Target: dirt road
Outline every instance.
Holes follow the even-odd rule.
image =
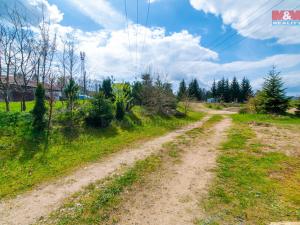
[[[217,149],[219,145],[225,139],[225,130],[231,125],[231,120],[227,118],[215,126],[212,133],[206,138],[201,138],[192,146],[184,154],[180,163],[168,169],[167,175],[162,176],[159,181],[155,180],[152,185],[148,185],[135,193],[125,205],[122,210],[119,224],[126,225],[178,225],[193,224],[193,222],[201,213],[198,204],[199,199],[201,195],[206,193],[208,185],[213,176],[212,169],[216,166]]]
[[[209,115],[203,119],[203,120],[187,126],[181,129],[169,133],[161,137],[154,139],[143,144],[139,148],[133,149],[128,149],[112,155],[101,162],[92,164],[84,168],[79,170],[68,176],[60,179],[52,183],[43,185],[30,192],[21,195],[11,200],[0,202],[0,225],[24,225],[31,224],[40,218],[47,215],[54,210],[60,207],[64,199],[79,191],[84,187],[96,181],[104,178],[110,175],[124,164],[131,165],[137,160],[146,158],[148,156],[160,150],[163,144],[169,142],[186,132],[202,125],[204,121],[208,119]]]

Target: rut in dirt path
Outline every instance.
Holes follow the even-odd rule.
[[[163,144],[171,141],[186,132],[202,125],[210,116],[206,116],[202,120],[167,134],[163,136],[146,142],[138,148],[125,150],[114,154],[100,162],[91,164],[81,169],[66,177],[59,179],[55,182],[43,185],[30,192],[21,195],[14,199],[0,202],[0,225],[26,225],[34,223],[40,218],[46,216],[53,211],[59,208],[62,204],[64,199],[79,191],[86,186],[110,175],[125,164],[128,165],[133,165],[135,161],[143,159],[152,154],[157,152],[161,149]]]
[[[201,138],[188,149],[184,152],[180,164],[171,165],[171,168],[167,168],[166,174],[163,174],[160,178],[155,177],[151,182],[151,177],[149,184],[143,187],[127,200],[124,204],[119,215],[120,220],[119,224],[126,225],[181,225],[194,224],[194,220],[202,214],[198,204],[200,196],[207,192],[208,185],[213,177],[211,170],[216,166],[217,149],[220,143],[224,141],[226,129],[231,125],[231,120],[227,118],[214,126],[213,131],[207,138]],[[153,176],[160,176],[155,174]]]

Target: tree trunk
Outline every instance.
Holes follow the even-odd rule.
[[[8,96],[6,93],[5,100],[6,108],[6,112],[9,112],[10,110],[10,106]]]

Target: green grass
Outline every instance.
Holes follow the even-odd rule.
[[[235,122],[245,123],[258,122],[274,124],[281,125],[300,125],[300,118],[298,117],[288,115],[284,116],[280,116],[265,114],[236,114],[232,116],[232,117]]]
[[[192,112],[185,118],[174,118],[176,117],[165,118],[157,116],[149,117],[143,115],[140,108],[136,107],[133,113],[126,121],[128,122],[119,123],[115,122],[112,126],[106,129],[101,129],[83,128],[79,129],[75,136],[69,136],[56,129],[52,133],[48,142],[33,140],[25,136],[27,131],[21,132],[22,126],[14,128],[14,123],[8,127],[1,127],[0,146],[0,198],[16,195],[32,188],[42,182],[64,175],[73,170],[89,162],[96,161],[112,153],[128,147],[132,147],[137,146],[142,141],[159,136],[192,122],[196,121],[202,118],[203,114]]]
[[[124,174],[110,178],[104,181],[100,181],[97,183],[89,186],[84,192],[78,193],[74,196],[77,200],[69,202],[62,207],[65,210],[59,210],[53,213],[48,221],[41,221],[41,224],[56,224],[63,225],[70,224],[74,225],[78,224],[98,224],[110,221],[114,221],[114,218],[111,218],[111,215],[115,209],[121,202],[122,193],[133,185],[144,180],[144,177],[148,174],[157,170],[160,166],[162,162],[161,156],[151,156],[143,160],[137,161],[133,167],[128,169]]]
[[[211,186],[208,197],[203,201],[203,205],[206,211],[206,217],[200,219],[197,224],[201,225],[216,224],[256,224],[261,225],[276,221],[296,221],[300,220],[300,161],[299,157],[289,157],[282,153],[274,152],[262,152],[262,145],[255,140],[255,135],[246,122],[259,118],[259,121],[264,121],[278,123],[278,119],[271,118],[266,118],[266,116],[253,117],[253,115],[233,115],[235,124],[229,132],[228,140],[222,145],[221,152],[217,162],[218,166],[216,172],[217,176],[214,182]],[[285,118],[283,123],[291,123],[292,122]],[[279,123],[282,123],[281,119]]]
[[[138,161],[133,167],[125,169],[122,174],[105,179],[91,185],[83,191],[75,194],[66,202],[66,204],[52,214],[49,219],[39,221],[40,224],[57,224],[61,225],[72,224],[115,224],[118,220],[118,210],[124,199],[127,199],[128,193],[135,193],[137,186],[144,185],[147,180],[150,173],[152,174],[158,171],[162,171],[165,167],[163,165],[169,161],[176,163],[180,163],[180,158],[182,154],[193,142],[195,140],[206,135],[210,128],[216,123],[222,120],[222,116],[217,115],[212,117],[202,125],[206,130],[195,128],[178,137],[174,140],[165,144],[162,149],[157,155],[153,155],[143,160]]]

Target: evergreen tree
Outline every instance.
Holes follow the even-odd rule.
[[[33,118],[33,127],[35,131],[40,131],[38,132],[44,131],[44,130],[46,126],[45,115],[47,108],[46,110],[45,99],[45,91],[42,85],[43,84],[38,84],[37,88],[35,92],[35,104],[32,112]]]
[[[214,78],[214,80],[211,88],[211,92],[212,98],[217,98],[217,86],[215,80]]]
[[[224,89],[225,83],[225,79],[224,77],[219,81],[217,83],[217,96],[220,101],[224,101],[224,93],[225,87]]]
[[[179,86],[179,90],[177,96],[178,100],[182,100],[187,94],[187,89],[186,84],[184,79],[180,82]]]
[[[272,69],[269,73],[268,76],[265,80],[263,87],[262,94],[263,100],[262,107],[266,112],[271,113],[280,114],[284,114],[288,107],[289,98],[285,95],[285,88],[283,88],[283,84],[284,85],[280,76],[280,72],[277,72],[275,67],[274,65]]]
[[[197,100],[201,100],[201,93],[197,79],[193,79],[189,85],[188,91],[189,97],[194,99]]]
[[[132,90],[133,104],[138,105],[142,105],[142,92],[143,86],[141,82],[137,81],[133,83]]]
[[[230,92],[230,88],[229,81],[227,78],[224,82],[224,96],[223,94],[224,98],[224,102],[228,103],[229,102],[230,102],[231,97]]]
[[[75,101],[77,100],[80,87],[78,86],[73,78],[71,78],[69,82],[65,88],[64,91],[65,95],[67,99],[68,109],[72,112],[74,108]]]
[[[105,98],[110,99],[114,98],[113,97],[112,79],[108,77],[109,78],[104,79],[102,83],[102,85],[100,89],[100,91],[102,91],[105,97]]]
[[[230,100],[234,102],[238,102],[240,98],[240,87],[238,82],[236,78],[237,77],[234,77],[231,83],[230,88]]]
[[[296,109],[295,114],[298,116],[300,116],[300,96],[296,104]]]
[[[246,101],[251,97],[253,96],[253,91],[249,81],[246,77],[244,77],[241,84],[240,99],[241,102],[245,102]]]

